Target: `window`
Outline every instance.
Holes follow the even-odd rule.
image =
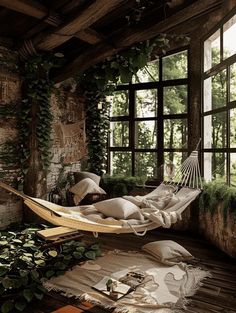
[[[165,56],[157,60],[152,61],[143,69],[139,71],[130,84],[123,85],[119,85],[117,89],[109,99],[111,103],[110,123],[109,156],[109,162],[108,166],[110,174],[121,174],[131,176],[142,176],[153,179],[163,180],[163,168],[164,163],[174,163],[177,167],[188,155],[187,144],[188,123],[187,119],[188,107],[188,52],[185,50]]]
[[[203,133],[203,165],[204,177],[207,181],[216,180],[226,182],[231,185],[236,186],[236,43],[234,39],[236,35],[236,14],[234,16],[222,22],[218,29],[204,41],[203,93],[203,107],[202,111]]]

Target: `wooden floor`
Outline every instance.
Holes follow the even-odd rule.
[[[236,313],[236,260],[233,260],[204,240],[189,235],[185,233],[179,233],[171,231],[157,230],[148,233],[145,237],[139,237],[132,235],[99,235],[98,242],[105,248],[129,250],[129,249],[138,250],[144,244],[151,241],[168,239],[173,240],[184,246],[188,250],[196,257],[194,264],[210,271],[213,277],[204,281],[204,284],[192,298],[187,308],[184,313],[214,313],[218,312],[225,313]],[[34,313],[49,313],[67,304],[74,305],[81,309],[81,312],[106,313],[113,311],[103,309],[85,302],[81,303],[74,299],[68,299],[55,293],[51,293],[45,297],[43,301],[34,305],[34,309],[32,308],[27,312]],[[84,238],[87,240],[95,240],[93,237],[86,234]]]

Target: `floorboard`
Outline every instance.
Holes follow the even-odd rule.
[[[101,234],[96,240],[91,234],[84,234],[84,240],[91,242],[99,242],[103,249],[139,250],[143,244],[151,241],[162,240],[166,239],[175,241],[182,245],[193,254],[196,258],[191,264],[198,266],[211,272],[212,278],[206,279],[195,295],[189,299],[191,299],[184,313],[236,313],[236,260],[232,259],[209,243],[199,237],[190,236],[188,233],[184,233],[162,230],[155,230],[142,237],[138,237],[134,235]],[[83,312],[98,313],[110,313],[114,310],[106,310],[86,302],[80,302],[76,299],[71,298],[69,299],[55,292],[51,292],[40,302],[36,302],[33,309],[32,308],[26,313],[49,313],[59,308],[69,304],[79,307]]]

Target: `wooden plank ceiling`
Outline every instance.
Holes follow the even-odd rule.
[[[55,81],[61,81],[72,76],[79,71],[83,71],[108,57],[137,43],[154,37],[161,33],[180,33],[188,34],[196,28],[199,24],[209,13],[220,9],[224,0],[96,0],[9,0],[0,0],[0,44],[5,45],[17,50],[22,58],[26,58],[40,51],[51,51],[55,53],[63,53],[65,59],[63,68],[56,73]],[[185,24],[189,26],[184,28]]]

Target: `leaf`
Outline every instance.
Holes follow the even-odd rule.
[[[55,250],[50,250],[48,253],[50,256],[55,257],[58,255],[57,251]]]
[[[24,300],[20,300],[22,301],[17,301],[15,304],[15,308],[19,311],[21,312],[26,308],[27,304]]]
[[[7,313],[11,311],[14,307],[14,304],[12,300],[11,300],[4,302],[1,307],[1,312],[3,313]]]
[[[94,259],[96,258],[96,254],[95,251],[87,251],[85,254],[85,256],[89,259],[95,260]]]
[[[99,250],[100,249],[99,244],[94,244],[90,246],[90,249],[93,250]]]
[[[9,277],[5,277],[2,281],[2,284],[5,289],[12,288],[13,286],[13,282]]]
[[[0,243],[1,246],[8,244],[8,241],[4,240],[1,240]]]
[[[73,255],[75,259],[81,259],[82,257],[82,253],[77,251],[73,252]]]
[[[39,274],[37,270],[32,270],[31,273],[31,277],[36,280],[38,279],[40,275]]]
[[[34,263],[40,266],[44,266],[45,265],[45,261],[41,259],[33,261],[36,262]]]
[[[23,290],[23,294],[24,298],[28,301],[26,302],[31,302],[31,301],[33,298],[33,294],[31,290],[29,289],[25,289]]]
[[[38,300],[42,300],[44,296],[44,294],[42,293],[34,292],[35,299],[36,297]]]
[[[15,243],[22,243],[22,241],[18,239],[13,239],[12,241]]]
[[[49,278],[55,275],[55,271],[51,270],[48,270],[45,275],[48,279]]]

